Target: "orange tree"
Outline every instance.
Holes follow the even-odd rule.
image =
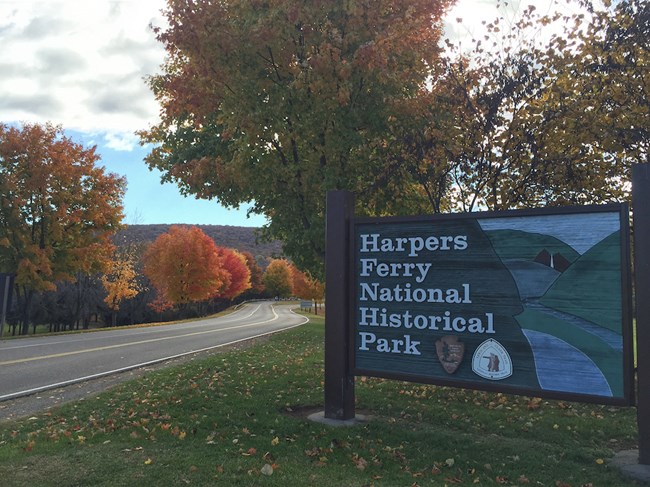
[[[55,290],[58,280],[74,280],[77,273],[87,274],[101,271],[112,249],[110,238],[119,227],[123,217],[122,203],[125,187],[125,180],[95,165],[100,159],[94,147],[86,148],[65,137],[61,127],[50,125],[27,124],[17,127],[0,124],[0,272],[15,272],[22,317],[22,334],[28,333],[31,303],[35,292]]]
[[[158,40],[163,43],[168,55],[162,74],[149,77],[149,84],[161,107],[161,122],[141,133],[142,142],[156,145],[145,161],[163,172],[165,180],[177,182],[183,191],[233,206],[252,201],[254,211],[269,217],[265,235],[283,240],[285,253],[301,268],[322,276],[324,252],[324,207],[326,190],[347,189],[359,194],[359,211],[366,212],[377,185],[376,176],[385,163],[383,155],[371,150],[372,142],[383,139],[392,115],[425,85],[438,64],[443,15],[452,0],[379,0],[347,1],[315,0],[297,1],[227,0],[217,2],[181,0],[168,0],[165,12],[168,27],[156,31]],[[394,185],[395,193],[387,195],[382,204],[392,211],[391,203],[401,203],[405,198],[402,185]]]
[[[318,313],[318,305],[324,298],[325,287],[322,282],[314,278],[307,273],[301,271],[291,264],[290,268],[291,274],[292,294],[297,297],[305,299],[314,302],[316,314]]]
[[[185,305],[192,302],[198,302],[206,300],[218,293],[228,283],[229,275],[223,266],[223,260],[214,241],[197,227],[172,226],[168,232],[161,235],[149,246],[144,255],[144,273],[156,289],[162,301],[174,305]]]

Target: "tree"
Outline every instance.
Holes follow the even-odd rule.
[[[292,280],[291,265],[286,259],[273,259],[265,271],[263,279],[266,290],[269,295],[282,298],[289,297],[292,291]]]
[[[87,149],[64,136],[62,128],[52,125],[24,124],[21,128],[0,124],[0,270],[17,273],[16,281],[22,308],[22,334],[28,333],[30,307],[35,292],[54,290],[58,280],[74,281],[76,273],[89,274],[101,271],[112,248],[110,238],[120,226],[122,218],[122,199],[125,189],[125,180],[95,165],[100,160],[93,147]]]
[[[650,144],[650,34],[650,4],[644,0],[624,0],[619,2],[605,2],[606,8],[594,11],[587,26],[575,33],[577,49],[564,48],[562,37],[556,37],[551,45],[555,52],[550,52],[549,58],[557,72],[557,82],[548,93],[547,106],[539,106],[537,110],[553,121],[555,147],[571,142],[591,160],[591,164],[604,165],[614,168],[608,176],[607,185],[611,192],[610,198],[618,198],[629,191],[629,171],[632,163],[647,163]]]
[[[134,248],[124,247],[117,251],[110,260],[106,271],[101,277],[102,284],[107,293],[104,301],[112,313],[112,326],[116,326],[117,322],[117,314],[120,309],[122,301],[130,299],[134,297],[141,292],[142,288],[138,282],[138,275],[135,269],[136,260]]]
[[[144,272],[158,292],[162,301],[176,305],[182,305],[206,300],[220,292],[228,282],[229,275],[223,266],[223,260],[214,241],[197,227],[172,226],[168,232],[161,235],[149,246],[144,256]]]
[[[156,144],[146,163],[163,171],[165,180],[177,182],[185,192],[233,206],[253,201],[253,211],[270,217],[265,235],[283,240],[285,253],[300,267],[322,276],[324,253],[324,207],[326,190],[349,189],[359,194],[359,212],[367,211],[369,201],[376,199],[371,190],[376,187],[375,177],[385,165],[384,159],[370,149],[375,141],[383,138],[392,115],[427,83],[438,63],[442,16],[452,0],[391,0],[333,1],[317,0],[296,1],[226,0],[220,2],[169,0],[165,13],[169,27],[155,32],[169,54],[163,74],[150,77],[148,82],[161,107],[162,122],[141,133],[142,142]],[[393,193],[387,194],[382,202],[388,212],[400,202],[403,186],[395,183]]]
[[[223,268],[227,274],[227,278],[222,289],[216,295],[216,297],[227,299],[233,299],[238,296],[251,287],[250,279],[251,275],[245,256],[236,250],[222,247],[218,249],[218,253],[222,261]]]
[[[253,255],[249,251],[245,251],[241,253],[244,257],[250,273],[250,280],[251,286],[248,292],[253,295],[261,295],[264,291],[263,274],[263,270],[257,263]]]
[[[325,288],[324,284],[306,273],[301,271],[294,266],[290,265],[291,276],[292,282],[291,281],[292,295],[297,297],[309,300],[314,302],[316,314],[318,314],[318,304],[323,300]]]
[[[587,18],[585,12],[566,15],[539,14],[530,5],[516,22],[503,26],[505,16],[488,24],[485,36],[474,39],[471,51],[460,51],[450,44],[445,69],[432,82],[432,89],[420,97],[418,111],[406,106],[404,115],[397,116],[388,138],[387,167],[394,173],[400,173],[426,194],[433,211],[470,211],[485,208],[494,210],[567,204],[601,203],[626,199],[629,189],[629,170],[631,163],[647,161],[648,137],[648,47],[647,36],[648,4],[639,0],[618,2],[612,10],[593,11]],[[538,39],[538,33],[548,28],[556,23],[555,34],[544,40]]]

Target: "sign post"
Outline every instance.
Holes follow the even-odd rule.
[[[644,350],[650,343],[650,164],[640,164],[632,167],[634,238],[636,325],[637,352]],[[650,465],[650,356],[645,353],[637,353],[637,379],[638,383],[637,414],[639,441],[639,464]]]
[[[354,419],[355,411],[354,376],[351,371],[350,362],[351,352],[350,323],[350,292],[349,277],[350,273],[349,244],[349,224],[354,212],[354,197],[351,193],[343,191],[332,191],[327,194],[326,240],[326,295],[327,311],[325,319],[325,376],[324,380],[325,398],[324,418],[338,420]]]

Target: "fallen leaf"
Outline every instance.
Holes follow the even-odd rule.
[[[599,458],[594,461],[599,465],[601,465],[605,463],[603,459],[601,458]]]
[[[356,455],[353,457],[353,461],[355,464],[357,469],[361,470],[365,469],[367,465],[367,461],[362,457]]]
[[[274,471],[273,467],[269,464],[266,464],[262,467],[261,472],[261,473],[268,476],[272,475]]]
[[[449,458],[445,460],[445,462],[448,467],[452,467],[455,463],[455,460],[453,458]]]
[[[461,479],[457,477],[448,477],[444,479],[445,481],[450,483],[453,484],[458,484],[462,483],[462,479]]]
[[[154,461],[150,458],[146,458],[148,459],[144,461],[145,466],[146,465],[151,465],[153,462]]]
[[[274,437],[271,442],[271,444],[275,446],[276,445],[278,445],[280,441],[278,437]]]

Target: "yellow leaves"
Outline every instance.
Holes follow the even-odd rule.
[[[127,250],[120,253],[115,253],[112,258],[108,263],[106,273],[100,278],[105,289],[108,293],[104,300],[110,309],[114,311],[118,311],[122,300],[133,298],[142,290],[137,281],[137,274],[135,270],[135,266],[136,260],[135,255]]]
[[[595,463],[599,465],[602,465],[606,462],[601,458],[599,458],[595,460]]]
[[[151,465],[153,464],[153,460],[151,458],[147,458],[144,462],[145,465]]]

